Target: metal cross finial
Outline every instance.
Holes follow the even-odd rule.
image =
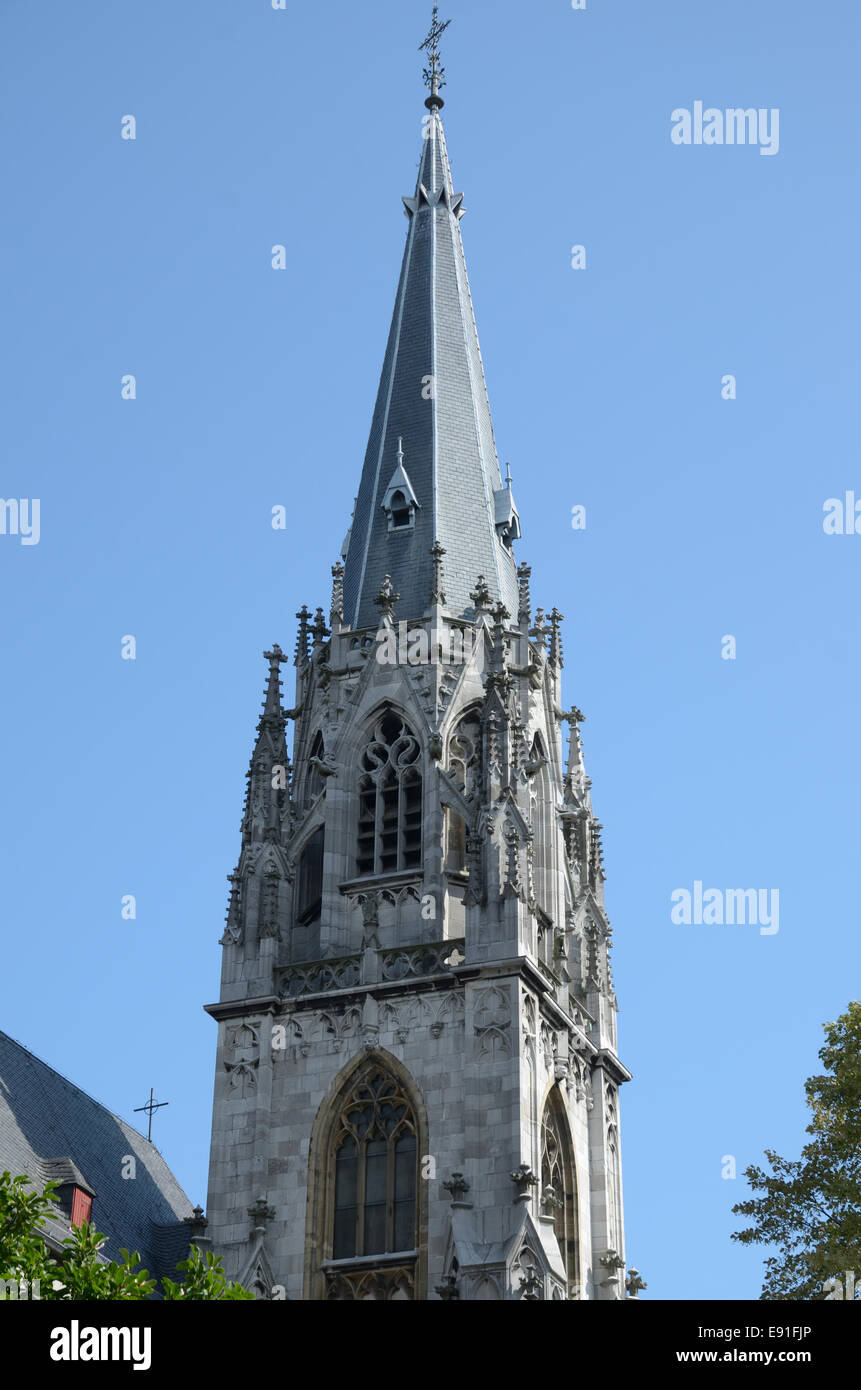
[[[425,104],[430,108],[443,106],[443,102],[439,95],[440,88],[445,85],[445,70],[440,63],[439,52],[439,39],[451,21],[440,22],[438,18],[438,5],[434,3],[432,25],[426,38],[420,46],[419,51],[426,50],[430,61],[430,67],[423,70],[424,84],[429,87],[431,94]]]
[[[151,1137],[152,1125],[152,1119],[154,1111],[169,1104],[169,1102],[154,1102],[154,1089],[151,1088],[150,1098],[148,1103],[141,1107],[136,1107],[134,1113],[147,1112],[149,1117],[147,1140],[152,1143]]]

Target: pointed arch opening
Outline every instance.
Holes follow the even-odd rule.
[[[352,1065],[320,1108],[309,1155],[310,1192],[306,1267],[314,1297],[335,1301],[400,1300],[422,1298],[422,1253],[426,1223],[424,1184],[420,1182],[420,1156],[426,1141],[426,1121],[421,1101],[404,1068],[386,1053],[374,1053]]]
[[[542,1200],[554,1218],[554,1229],[567,1276],[569,1291],[580,1282],[579,1202],[572,1140],[564,1103],[557,1084],[547,1097],[542,1118],[541,1131],[541,1166]]]

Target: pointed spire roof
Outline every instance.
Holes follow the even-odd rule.
[[[269,664],[269,670],[263,704],[263,714],[258,726],[259,730],[281,731],[283,727],[283,713],[281,703],[280,665],[286,658],[280,647],[275,643],[272,650],[262,653]]]
[[[503,602],[510,611],[517,613],[518,588],[511,542],[519,533],[516,509],[500,471],[460,229],[464,198],[454,190],[440,111],[440,69],[423,124],[423,143],[415,193],[403,200],[409,222],[401,274],[346,557],[344,584],[345,622],[355,628],[376,626],[375,600],[387,574],[401,596],[397,617],[408,620],[423,615],[434,579],[431,548],[437,541],[445,548],[447,608],[458,614],[471,612],[470,592],[483,573],[492,602]],[[409,485],[415,499],[407,524],[396,524],[386,502],[399,462],[399,439],[407,462]]]
[[[286,716],[281,703],[280,665],[287,658],[276,643],[271,650],[264,653],[269,668],[261,715],[257,725],[257,738],[247,774],[247,785],[242,825],[243,843],[265,838],[278,840],[280,832],[280,819],[285,793],[289,792],[290,765],[285,736]]]

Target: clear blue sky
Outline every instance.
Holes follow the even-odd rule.
[[[803,1078],[817,1070],[822,1025],[861,995],[857,871],[861,743],[857,736],[861,536],[823,534],[823,501],[861,487],[858,441],[859,7],[853,0],[589,1],[584,13],[556,3],[450,0],[445,121],[456,186],[466,193],[464,235],[500,453],[511,462],[536,601],[566,613],[565,697],[585,709],[584,745],[605,840],[623,1059],[636,1076],[621,1098],[628,1251],[656,1298],[758,1296],[762,1255],[729,1242],[745,1183],[720,1178],[724,1154],[743,1168],[768,1146],[795,1157],[804,1138]],[[3,1027],[126,1119],[157,1088],[156,1140],[194,1201],[205,1202],[215,1028],[200,1006],[217,997],[222,926],[268,643],[292,649],[299,606],[325,604],[361,467],[406,228],[399,197],[412,191],[420,148],[425,0],[271,6],[268,0],[33,5],[7,0],[2,15],[3,338],[1,495],[41,499],[40,544],[2,535]],[[780,110],[780,150],[673,145],[670,112],[697,102]],[[780,930],[672,924],[669,895],[694,883],[780,889]],[[137,661],[120,660],[122,635],[137,637]],[[571,245],[587,246],[587,269],[570,269]],[[137,920],[121,920],[120,898],[136,894]],[[287,246],[287,270],[270,269],[274,243]],[[587,506],[586,531],[570,529],[573,505]],[[275,504],[287,506],[287,531],[269,526]],[[723,634],[736,636],[737,660],[721,660]],[[125,373],[137,377],[137,400],[120,399]],[[737,376],[737,400],[721,399],[724,374]],[[135,142],[119,138],[125,114],[138,122]]]

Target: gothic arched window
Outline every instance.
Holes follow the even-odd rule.
[[[336,1124],[333,1146],[334,1216],[332,1240],[332,1259],[341,1260],[415,1250],[416,1244],[417,1135],[415,1118],[409,1101],[398,1081],[380,1066],[374,1063],[364,1069],[343,1103]]]
[[[568,1124],[558,1087],[554,1087],[546,1103],[542,1120],[541,1141],[542,1150],[541,1163],[542,1196],[546,1209],[553,1214],[555,1232],[570,1286],[579,1284],[579,1215],[575,1168]]]
[[[420,867],[422,851],[422,778],[419,766],[421,749],[418,741],[397,712],[386,706],[379,718],[361,760],[362,773],[359,780],[359,818],[357,852],[357,872],[361,875],[388,873]]]

